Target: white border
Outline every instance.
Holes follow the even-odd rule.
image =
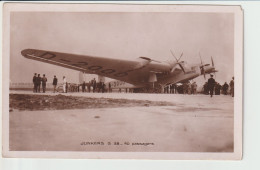
[[[87,152],[89,153],[81,152],[36,152],[8,151],[9,141],[4,139],[3,143],[3,154],[8,157],[47,158],[88,158],[97,159],[101,158],[110,159],[170,159],[181,160],[185,159],[196,160],[204,159],[211,160],[213,159],[228,160],[240,159],[242,155],[242,116],[243,96],[241,92],[243,91],[242,85],[243,79],[243,31],[241,26],[243,25],[242,14],[240,7],[221,6],[221,9],[217,6],[212,6],[200,5],[202,6],[184,5],[171,6],[165,5],[124,5],[98,4],[100,5],[92,4],[65,4],[61,5],[51,4],[41,4],[37,3],[31,4],[23,4],[25,3],[15,4],[10,3],[5,5],[4,18],[3,26],[4,24],[4,32],[9,32],[10,28],[10,12],[15,11],[52,11],[63,12],[61,11],[90,12],[188,12],[229,12],[235,14],[235,39],[234,57],[235,73],[235,95],[236,93],[235,101],[234,130],[235,128],[234,137],[234,153],[199,153],[189,152],[191,153],[171,152],[168,153],[164,152],[122,152],[118,153],[112,152]],[[8,58],[10,50],[10,38],[8,33],[5,33],[3,38],[5,42],[3,45],[3,66],[4,80],[9,80],[9,72],[4,71],[9,69],[9,62]],[[9,81],[4,81],[3,88],[3,111],[4,120],[9,120],[8,108],[9,104],[8,87]],[[9,139],[9,125],[8,121],[3,121],[3,134],[5,139]],[[236,29],[240,27],[242,29]]]

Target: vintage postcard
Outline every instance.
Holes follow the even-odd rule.
[[[240,6],[190,5],[86,4],[9,3],[5,3],[3,9],[3,95],[3,156],[22,158],[76,158],[99,159],[164,159],[187,160],[242,160],[242,128],[243,86],[243,11]]]

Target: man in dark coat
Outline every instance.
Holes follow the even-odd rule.
[[[93,80],[93,85],[92,83],[93,87],[93,94],[95,92],[97,84],[95,78]]]
[[[111,83],[109,83],[109,88],[108,92],[111,93],[112,92]]]
[[[204,94],[208,95],[209,90],[208,87],[208,82],[204,82],[206,83],[203,85]]]
[[[215,83],[215,79],[214,81],[213,75],[210,76],[212,77],[208,79],[208,88],[210,92],[210,95],[212,98],[214,89]]]
[[[54,92],[53,90],[54,94],[56,92],[56,88],[58,80],[54,74],[53,83],[53,87],[54,89],[53,88]]]
[[[36,80],[37,86],[37,91],[36,92],[40,93],[40,88],[42,79],[41,78],[39,73],[38,76]]]
[[[47,79],[45,76],[45,74],[43,74],[42,81],[43,94],[44,92],[45,94],[46,89],[46,85]]]
[[[37,73],[35,73],[33,77],[33,83],[34,85],[33,92],[37,92]]]
[[[215,85],[215,95],[220,95],[221,85],[220,84],[216,82]]]
[[[82,85],[82,92],[85,92],[86,86],[85,80]]]
[[[222,88],[224,95],[227,95],[227,91],[229,86],[226,81],[223,86],[222,87]]]
[[[230,84],[230,93],[233,98],[234,96],[234,77],[232,77],[232,81],[231,79],[229,86]]]

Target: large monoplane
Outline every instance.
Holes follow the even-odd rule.
[[[182,55],[178,58],[172,53],[175,59],[171,61],[159,61],[146,57],[140,57],[135,60],[130,60],[116,59],[97,57],[93,56],[72,54],[57,52],[34,49],[24,49],[21,53],[24,57],[35,60],[56,65],[75,70],[86,73],[107,77],[131,84],[131,88],[140,88],[154,91],[159,89],[163,89],[165,86],[173,84],[186,82],[195,78],[201,75],[204,75],[217,72],[216,71],[214,64],[213,58],[211,57],[212,64],[203,64],[201,59],[201,63],[194,65],[190,66],[185,62],[180,60]]]

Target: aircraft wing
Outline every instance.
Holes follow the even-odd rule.
[[[145,57],[140,57],[139,60],[134,61],[127,60],[115,59],[98,57],[85,55],[80,55],[64,53],[49,51],[33,49],[26,49],[21,52],[24,57],[35,60],[56,65],[75,70],[80,71],[87,73],[99,75],[122,81],[136,85],[143,85],[147,83],[149,79],[149,74],[152,72],[164,72],[170,70],[170,65],[166,63],[155,61]]]

